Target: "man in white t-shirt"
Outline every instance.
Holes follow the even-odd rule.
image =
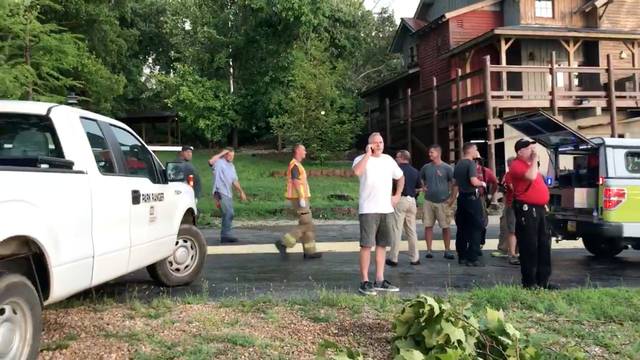
[[[399,291],[398,287],[392,285],[384,277],[386,247],[390,245],[393,238],[394,208],[400,199],[404,184],[403,172],[392,157],[383,153],[384,143],[382,136],[376,132],[369,136],[366,152],[354,160],[352,168],[354,172],[359,178],[360,185],[359,192],[360,253],[360,269],[362,281],[358,291],[365,295],[376,295],[378,291]],[[371,249],[375,246],[376,279],[374,283],[370,282],[368,276],[371,254]],[[393,180],[397,180],[395,192],[392,196]]]

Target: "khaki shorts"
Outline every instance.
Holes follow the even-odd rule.
[[[442,203],[435,203],[425,200],[423,207],[423,223],[425,227],[434,227],[436,220],[441,228],[445,229],[449,228],[451,221],[451,209],[448,205],[446,201]]]

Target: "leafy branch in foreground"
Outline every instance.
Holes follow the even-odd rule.
[[[407,301],[393,322],[395,337],[393,341],[393,352],[395,360],[414,360],[495,359],[535,360],[544,358],[543,352],[538,349],[512,325],[506,322],[503,311],[487,308],[479,319],[475,317],[469,306],[458,309],[441,299],[437,299],[420,294],[415,298]],[[557,354],[559,358],[574,359],[583,359],[584,354],[577,352]]]

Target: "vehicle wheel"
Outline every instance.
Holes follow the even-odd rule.
[[[41,304],[37,292],[29,280],[22,275],[14,274],[0,274],[0,359],[34,359],[38,356],[42,331]]]
[[[180,227],[173,252],[171,256],[147,267],[147,269],[151,277],[163,285],[169,287],[186,285],[191,283],[198,277],[201,272],[205,262],[207,253],[207,245],[203,235],[194,225],[186,224],[182,224]]]
[[[617,243],[611,239],[604,238],[582,237],[583,243],[587,251],[588,251],[595,256],[601,258],[612,258],[619,254],[624,248],[623,246]]]

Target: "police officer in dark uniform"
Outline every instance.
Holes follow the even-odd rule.
[[[542,176],[539,172],[539,159],[534,146],[535,141],[525,139],[521,139],[516,142],[515,147],[517,157],[512,163],[509,169],[513,187],[514,197],[513,204],[516,220],[516,234],[520,255],[522,282],[523,288],[534,288],[557,289],[557,285],[550,284],[549,279],[551,272],[551,242],[545,218],[547,204],[549,200],[549,191]]]
[[[486,188],[486,183],[478,179],[476,162],[474,160],[478,155],[477,145],[471,143],[465,143],[463,147],[463,158],[459,160],[454,169],[454,176],[455,184],[458,189],[457,210],[455,216],[455,220],[457,228],[456,235],[456,249],[459,259],[459,264],[465,264],[468,266],[484,266],[484,264],[477,259],[480,253],[480,245],[484,224],[482,202],[479,193],[479,188]]]

